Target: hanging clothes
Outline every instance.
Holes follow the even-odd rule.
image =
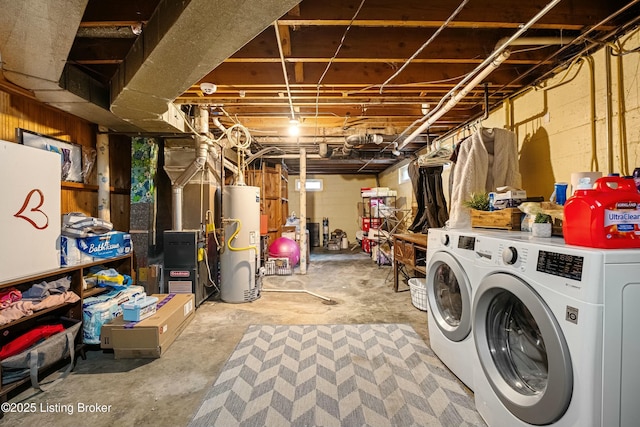
[[[521,183],[521,177],[519,169],[517,139],[514,132],[498,128],[480,128],[471,136],[460,143],[460,148],[456,162],[452,172],[453,177],[451,199],[451,208],[447,224],[448,228],[471,228],[470,209],[464,206],[464,201],[468,200],[472,193],[492,192],[499,186],[512,186],[520,189]]]
[[[418,233],[427,233],[429,228],[440,228],[444,226],[448,217],[447,206],[442,183],[442,177],[443,165],[438,166],[420,167],[417,161],[412,161],[409,165],[409,173],[411,180],[418,207],[413,223],[407,228],[411,231]]]

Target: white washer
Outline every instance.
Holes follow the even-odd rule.
[[[476,408],[490,427],[521,427],[535,425],[595,427],[624,426],[637,426],[640,419],[640,338],[640,250],[602,250],[565,245],[562,238],[535,239],[524,233],[507,233],[506,237],[479,234],[476,239],[478,284],[473,303],[473,331],[477,355],[474,378]]]
[[[426,281],[428,305],[428,321],[430,345],[433,351],[450,370],[468,387],[473,390],[473,365],[472,360],[475,356],[475,349],[471,332],[472,314],[474,264],[475,233],[470,230],[432,229],[428,232]]]

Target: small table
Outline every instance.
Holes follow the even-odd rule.
[[[413,234],[393,234],[393,245],[394,255],[393,259],[394,275],[394,289],[397,293],[399,289],[399,274],[402,268],[406,267],[421,274],[422,276],[426,275],[426,264],[427,234],[417,233]]]

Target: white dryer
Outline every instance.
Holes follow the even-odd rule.
[[[426,280],[428,307],[428,321],[430,345],[433,351],[450,370],[468,387],[473,390],[473,366],[472,359],[476,354],[471,331],[473,291],[475,234],[470,230],[432,229],[428,232]]]
[[[474,371],[474,385],[476,408],[490,427],[521,427],[534,425],[596,427],[637,426],[640,419],[640,338],[640,250],[600,250],[565,245],[562,238],[535,239],[526,234],[508,233],[506,238],[480,234],[476,238],[478,284],[473,303],[473,332],[477,354]]]

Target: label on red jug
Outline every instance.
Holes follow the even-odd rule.
[[[608,209],[604,209],[604,225],[607,239],[618,238],[640,238],[640,204],[634,201],[618,201]]]

